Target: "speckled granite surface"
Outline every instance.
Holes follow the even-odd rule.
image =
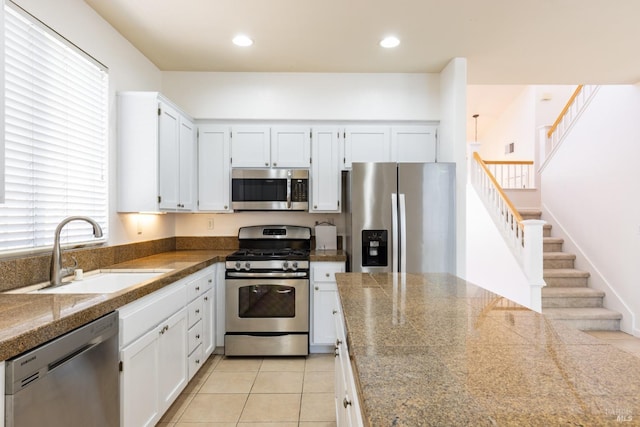
[[[108,294],[75,295],[53,294],[0,294],[0,360],[5,360],[23,352],[104,315],[124,305],[174,282],[214,263],[223,261],[232,250],[193,250],[189,251],[172,251],[112,265],[108,268],[151,268],[172,269],[172,271],[156,278],[116,293]]]
[[[347,255],[345,251],[341,250],[312,250],[310,254],[310,261],[315,262],[347,262]]]
[[[640,425],[640,359],[588,335],[555,322],[499,296],[453,276],[440,274],[409,275],[343,273],[336,276],[348,333],[348,342],[355,374],[359,383],[360,397],[364,418],[373,426],[570,426]]]

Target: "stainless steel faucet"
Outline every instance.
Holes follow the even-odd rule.
[[[54,287],[59,286],[62,282],[62,278],[66,277],[74,273],[77,266],[77,262],[74,257],[75,264],[70,267],[62,267],[62,252],[60,244],[60,236],[62,228],[68,223],[72,221],[79,220],[85,221],[89,223],[93,226],[93,231],[94,237],[99,238],[103,236],[103,232],[100,226],[96,221],[89,217],[81,216],[72,216],[64,219],[60,222],[55,231],[54,238],[54,242],[51,265],[50,272],[50,283],[49,287]]]

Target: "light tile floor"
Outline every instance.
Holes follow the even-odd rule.
[[[636,356],[640,358],[640,339],[624,332],[618,331],[585,331],[585,332],[610,344]]]
[[[210,358],[191,381],[183,392],[156,426],[161,427],[335,427],[334,386],[334,358],[332,354],[316,354],[303,358],[227,358],[217,355]]]

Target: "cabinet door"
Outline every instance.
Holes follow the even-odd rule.
[[[206,292],[201,298],[203,299],[203,341],[204,357],[205,359],[212,354],[215,348],[215,343],[216,339],[215,334],[216,329],[215,320],[215,290],[212,288]]]
[[[176,109],[165,103],[159,102],[159,109],[158,136],[159,158],[159,181],[158,185],[159,197],[159,208],[162,210],[176,210],[179,203],[179,152],[178,145],[180,130],[180,114]]]
[[[184,388],[185,388],[188,381],[187,362],[187,311],[183,308],[160,325],[158,368],[157,374],[159,378],[158,390],[160,395],[161,408],[162,412],[166,411]]]
[[[238,126],[232,128],[231,135],[231,149],[232,167],[268,167],[271,165],[270,152],[270,129],[267,127],[253,126]]]
[[[309,168],[311,160],[311,128],[303,126],[283,126],[279,127],[275,127],[271,129],[271,166],[275,167],[290,168]]]
[[[391,138],[392,160],[402,163],[419,162],[435,162],[436,158],[436,146],[437,126],[404,126],[402,127],[393,127],[391,131]]]
[[[341,188],[341,174],[339,164],[340,160],[339,145],[339,129],[328,127],[326,128],[314,128],[312,135],[312,157],[311,180],[312,186],[311,197],[310,212],[341,212],[340,202]]]
[[[199,126],[198,149],[198,210],[203,211],[231,212],[230,193],[230,135],[229,128],[225,126],[203,125]]]
[[[362,126],[354,126],[345,128],[344,155],[344,168],[350,169],[353,162],[387,162],[391,161],[391,148],[389,128],[385,126],[372,126],[368,127]]]
[[[159,384],[159,329],[154,329],[130,344],[121,351],[120,358],[122,363],[121,382],[121,423],[123,427],[130,427],[153,426],[160,417],[163,411],[160,407],[158,394]]]
[[[195,205],[196,181],[196,160],[195,156],[196,152],[196,142],[195,125],[187,118],[181,115],[180,119],[179,148],[178,156],[179,162],[179,192],[178,194],[179,200],[177,209],[190,211],[194,209]]]
[[[332,315],[333,311],[336,309],[335,304],[337,291],[337,287],[335,283],[323,283],[317,282],[314,284],[313,299],[313,325],[312,344],[317,345],[329,345],[335,343],[336,337],[335,327]]]

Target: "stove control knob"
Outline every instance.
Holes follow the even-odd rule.
[[[235,268],[236,270],[240,270],[241,268],[241,264],[239,261],[235,263]]]
[[[298,263],[294,261],[292,264],[292,268],[294,271],[297,270],[298,266]]]
[[[283,270],[287,270],[289,268],[289,264],[288,261],[284,261],[282,265],[283,269]]]
[[[251,266],[249,262],[246,262],[245,264],[245,268],[246,270],[250,270],[250,266]]]

